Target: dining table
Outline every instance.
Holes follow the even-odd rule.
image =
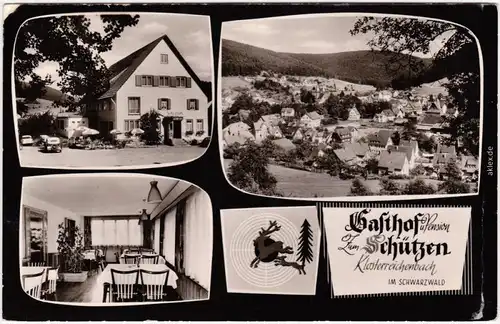
[[[42,278],[42,283],[46,282],[48,278],[47,273],[48,275],[48,269],[50,269],[50,267],[46,266],[42,267],[36,266],[37,267],[26,266],[22,266],[20,269],[21,279],[21,283],[23,287],[24,290],[29,290],[34,287],[35,284],[33,280],[28,280],[31,286],[25,287],[24,288],[24,283],[23,276],[37,274],[43,271],[45,271]]]
[[[111,300],[110,287],[112,283],[111,270],[112,269],[123,271],[138,269],[142,269],[150,271],[161,271],[170,270],[168,277],[167,285],[175,290],[177,288],[177,284],[178,276],[175,271],[165,264],[140,264],[139,266],[135,264],[126,264],[120,263],[118,264],[108,264],[101,273],[97,276],[96,281],[95,287],[92,298],[92,303],[108,303],[112,302]]]
[[[158,256],[158,264],[165,264],[166,262],[166,261],[163,256],[159,255],[160,254],[148,253],[123,253],[119,258],[119,262],[120,264],[124,264],[125,262],[125,255],[129,256],[130,257],[139,257],[143,255],[154,256]]]

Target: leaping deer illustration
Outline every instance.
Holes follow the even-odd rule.
[[[283,266],[285,267],[290,266],[298,270],[299,274],[306,274],[305,269],[305,264],[300,264],[296,262],[290,262],[286,261],[286,256],[278,256],[274,261],[275,266]]]
[[[282,227],[278,226],[276,221],[270,221],[270,225],[267,229],[261,228],[261,231],[259,231],[259,235],[253,242],[254,246],[256,250],[256,258],[250,263],[250,267],[257,268],[259,263],[262,261],[267,262],[273,261],[279,253],[292,254],[293,252],[292,247],[288,246],[284,247],[284,243],[280,241],[275,241],[270,238],[271,234],[280,230]],[[267,260],[268,258],[272,258],[274,253],[276,256],[271,260]]]

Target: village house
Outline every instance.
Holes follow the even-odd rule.
[[[286,120],[294,119],[295,117],[295,110],[292,108],[282,108],[281,111],[281,117]]]
[[[315,131],[311,139],[312,144],[318,145],[319,144],[326,143],[328,136],[329,135],[327,131]]]
[[[349,111],[348,121],[349,120],[360,120],[361,116],[355,105],[353,105],[353,106]]]
[[[359,137],[359,132],[357,127],[351,126],[347,126],[347,128],[349,131],[351,135],[352,140],[358,139]]]
[[[478,159],[472,156],[462,156],[460,163],[460,169],[463,173],[465,176],[469,176],[469,177],[477,175],[479,170],[479,163]]]
[[[264,121],[261,117],[257,122],[254,122],[254,128],[255,140],[258,144],[270,136],[269,129],[270,126],[266,123]]]
[[[276,139],[271,141],[277,146],[281,148],[285,151],[289,151],[295,149],[296,147],[289,139],[283,138],[279,138],[281,139]]]
[[[388,121],[394,121],[396,117],[396,116],[392,110],[390,109],[386,109],[381,112],[381,114],[382,114],[386,116]]]
[[[420,157],[420,151],[418,146],[418,142],[415,140],[400,140],[399,146],[409,146],[412,148],[413,154],[416,158]]]
[[[381,113],[378,113],[377,115],[376,113],[373,119],[374,122],[380,123],[384,123],[388,122],[388,118],[385,114]]]
[[[333,133],[332,135],[334,141],[340,143],[344,143],[351,142],[352,140],[352,135],[348,128],[346,127],[337,127]]]
[[[352,149],[344,147],[344,148],[334,150],[333,152],[339,160],[347,165],[351,166],[356,164],[360,161]]]
[[[413,149],[411,146],[396,145],[389,145],[387,148],[388,151],[395,152],[400,152],[405,153],[409,164],[410,169],[414,168],[416,159]]]
[[[456,163],[457,159],[456,155],[449,153],[435,153],[432,162],[434,168],[440,170],[440,173],[444,173],[446,165],[450,163]]]
[[[409,174],[410,168],[406,153],[402,152],[396,152],[388,150],[383,150],[381,154],[378,166],[379,175],[383,176],[384,175],[392,175],[390,174],[408,176]]]
[[[277,126],[282,122],[281,115],[279,114],[271,114],[267,115],[262,115],[260,119],[269,126]]]
[[[347,150],[351,150],[359,159],[365,159],[370,150],[368,145],[369,144],[365,143],[353,142],[355,143],[345,143],[343,147]]]
[[[65,113],[59,113],[56,118],[55,123],[57,133],[62,136],[68,138],[72,137],[75,130],[80,126],[89,127],[89,123],[88,118],[82,116],[81,114],[64,112]]]
[[[385,90],[378,92],[377,99],[380,101],[390,101],[392,98],[392,93],[389,91]]]
[[[301,121],[301,125],[305,126],[303,127],[314,128],[319,127],[321,124],[322,116],[317,113],[316,111],[311,111],[313,112],[308,112],[302,116]]]
[[[393,143],[391,137],[394,132],[395,131],[383,129],[377,133],[368,135],[368,144],[371,150],[380,151],[385,150],[389,145],[393,145]]]
[[[250,126],[245,123],[241,122],[237,122],[229,125],[222,130],[223,145],[231,145],[237,143],[241,144],[245,144],[247,140],[255,141],[255,138],[250,129]]]
[[[114,129],[124,132],[140,127],[140,117],[144,114],[154,110],[158,111],[159,115],[160,132],[164,137],[165,142],[170,139],[177,140],[191,135],[204,136],[209,135],[211,119],[209,115],[209,94],[205,93],[201,81],[168,37],[164,35],[115,63],[109,69],[111,73],[109,81],[109,88],[93,103],[86,106],[85,115],[89,119],[90,127],[99,130],[101,134],[107,134]]]
[[[293,133],[292,141],[297,142],[299,142],[303,140],[304,138],[304,134],[301,128],[297,128],[294,134]]]
[[[437,153],[444,153],[452,155],[456,157],[457,154],[456,149],[454,146],[445,145],[440,143],[437,145],[436,152]]]

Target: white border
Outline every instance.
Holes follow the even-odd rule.
[[[321,245],[323,238],[323,229],[318,218],[318,207],[315,205],[306,206],[290,206],[268,207],[237,208],[225,209],[220,209],[220,211],[222,246],[224,263],[224,269],[226,288],[226,294],[238,294],[261,295],[273,295],[296,296],[316,296],[318,279],[319,265],[319,261],[321,254]],[[308,208],[315,211],[314,215],[318,223],[318,241],[316,249],[317,265],[315,273],[314,286],[314,292],[311,294],[306,294],[295,292],[279,292],[259,290],[262,287],[255,287],[255,291],[249,290],[237,290],[229,291],[229,286],[227,274],[228,269],[232,266],[229,259],[229,254],[227,258],[225,244],[229,242],[229,238],[225,237],[225,226],[226,222],[224,219],[235,216],[228,215],[232,211],[252,211],[254,212],[261,211],[266,214],[279,214],[279,210],[286,209],[303,209]],[[222,212],[226,212],[224,216]],[[287,217],[279,215],[285,218]],[[253,215],[248,216],[252,217]]]
[[[154,175],[127,173],[77,173],[73,174],[59,174],[47,175],[24,177],[22,182],[21,191],[20,207],[19,230],[19,271],[22,266],[22,247],[24,243],[22,239],[24,222],[23,217],[23,203],[25,179],[48,178],[59,178],[78,177],[82,178],[89,177],[107,177],[111,178],[116,177],[126,178],[131,177],[142,178],[146,179],[161,178],[164,180],[181,181],[191,185],[197,188],[207,195],[210,205],[212,225],[214,220],[213,205],[211,201],[210,196],[204,189],[190,182],[174,178]],[[210,301],[212,283],[213,267],[213,252],[214,240],[213,225],[212,228],[212,245],[210,263],[209,267],[210,271],[210,278],[208,290],[208,294],[207,298],[187,300],[158,302],[140,302],[118,303],[72,302],[64,302],[44,300],[31,297],[22,288],[22,275],[20,270],[19,272],[19,286],[23,292],[31,298],[38,301],[52,304],[73,306],[82,307],[124,307],[133,306],[156,305],[161,305],[177,303],[182,303]]]
[[[277,16],[268,18],[248,19],[222,22],[219,51],[217,109],[218,115],[218,129],[219,151],[224,176],[229,185],[243,193],[259,197],[293,200],[321,202],[334,200],[339,201],[356,201],[365,200],[382,201],[403,200],[446,198],[469,196],[478,196],[481,180],[481,168],[483,140],[484,83],[484,71],[482,50],[478,39],[474,33],[468,28],[462,25],[452,22],[440,19],[430,18],[419,16],[362,12],[350,12],[348,13],[329,13]],[[402,18],[407,18],[436,21],[450,24],[466,29],[474,39],[478,48],[480,71],[480,111],[479,160],[477,192],[473,193],[457,194],[412,195],[382,196],[375,195],[359,197],[359,196],[310,197],[306,198],[300,197],[287,197],[269,196],[247,192],[235,186],[229,181],[224,164],[223,151],[222,145],[223,141],[222,134],[222,112],[219,108],[222,97],[222,43],[224,32],[224,25],[232,23],[250,21],[261,21],[283,19],[306,19],[328,17],[351,17],[355,16],[389,17]]]
[[[85,12],[67,13],[44,15],[39,16],[28,19],[21,24],[16,34],[13,47],[11,69],[11,87],[14,125],[15,129],[16,143],[19,161],[20,166],[26,168],[38,168],[60,170],[130,170],[156,168],[175,166],[186,164],[194,161],[202,157],[210,147],[214,135],[215,109],[214,101],[215,91],[215,79],[213,47],[211,21],[211,17],[206,15],[189,14],[149,12],[124,12],[114,11],[104,12],[97,11],[93,12]],[[212,119],[210,140],[209,144],[200,155],[192,159],[178,162],[169,162],[158,164],[141,165],[109,166],[81,167],[47,166],[25,165],[22,163],[19,140],[19,133],[17,115],[17,109],[14,72],[14,59],[17,39],[20,30],[25,23],[31,20],[35,20],[41,18],[83,15],[101,15],[99,14],[114,15],[120,15],[133,14],[144,15],[187,16],[204,17],[208,19],[208,25],[210,41],[210,49],[211,75],[212,73],[211,84],[212,100],[208,102],[206,109],[208,114],[208,108],[212,105],[212,113],[210,117]]]

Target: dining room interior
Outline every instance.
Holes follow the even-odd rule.
[[[20,226],[20,287],[33,298],[55,302],[98,304],[133,302],[164,302],[204,300],[209,298],[212,263],[213,227],[211,202],[207,193],[193,184],[177,179],[155,176],[132,174],[100,174],[72,174],[49,176],[28,177],[23,180]]]

